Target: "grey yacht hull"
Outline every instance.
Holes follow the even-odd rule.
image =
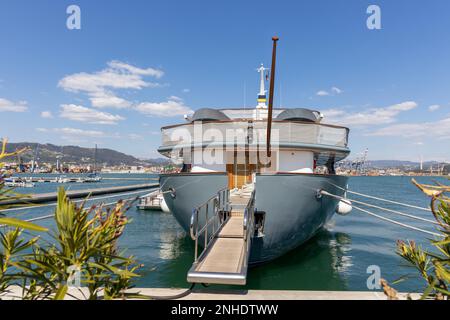
[[[317,191],[322,189],[334,194],[343,195],[347,182],[347,177],[332,175],[279,173],[275,174],[257,174],[255,185],[256,194],[255,205],[258,212],[265,212],[264,229],[261,237],[253,237],[250,258],[250,264],[264,263],[277,258],[302,244],[315,235],[330,219],[335,212],[338,200],[328,197],[316,198]],[[217,191],[228,186],[228,178],[226,173],[214,174],[182,173],[161,175],[160,180],[161,189],[168,207],[184,230],[188,232],[192,210],[216,194]],[[170,190],[174,192],[165,192]]]

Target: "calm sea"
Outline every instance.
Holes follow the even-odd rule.
[[[363,213],[354,210],[351,214],[344,217],[336,215],[326,228],[305,244],[286,255],[272,262],[250,269],[247,289],[321,290],[367,290],[368,267],[378,266],[382,277],[391,282],[409,274],[411,278],[395,285],[396,289],[409,292],[422,290],[424,285],[413,269],[409,267],[395,253],[397,239],[414,240],[426,246],[430,236],[382,221]],[[128,213],[132,219],[120,241],[121,247],[125,249],[128,255],[132,255],[145,266],[141,269],[142,277],[135,283],[139,287],[187,287],[186,274],[193,261],[194,247],[192,242],[178,225],[172,215],[159,212],[139,211],[134,208]],[[428,206],[429,200],[411,183],[411,177],[353,177],[348,181],[350,190],[424,207]],[[155,182],[157,175],[119,174],[101,175],[106,178],[122,178],[118,180],[107,179],[95,184],[71,184],[63,185],[68,189],[86,188]],[[433,225],[379,211],[374,208],[369,211],[418,227],[433,230]],[[31,218],[48,214],[52,209],[47,207],[32,209],[20,213],[10,212],[10,216],[19,216],[23,218]],[[49,183],[39,183],[33,188],[18,190],[24,193],[53,192],[60,185]],[[390,204],[383,204],[388,208],[432,219],[431,213]],[[449,180],[442,177],[416,177],[419,182],[431,184],[435,181],[448,184]],[[42,220],[39,224],[52,228],[51,220]],[[125,196],[121,196],[102,200],[107,203]],[[366,201],[377,205],[377,201]]]

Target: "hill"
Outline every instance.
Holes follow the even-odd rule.
[[[10,152],[23,148],[28,147],[30,150],[22,154],[21,157],[24,162],[29,162],[34,158],[34,154],[37,153],[37,162],[56,163],[57,159],[65,163],[84,164],[93,164],[94,160],[95,148],[85,148],[77,146],[59,146],[51,144],[43,144],[35,143],[22,142],[18,143],[8,143],[7,147],[7,151]],[[104,164],[109,166],[126,165],[130,166],[149,165],[158,165],[163,164],[168,161],[164,159],[154,159],[142,160],[127,154],[113,150],[104,148],[97,148],[96,161],[99,165]]]

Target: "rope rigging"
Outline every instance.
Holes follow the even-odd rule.
[[[323,190],[322,194],[325,194],[331,197],[337,198],[337,199],[341,200],[345,199],[351,201],[351,202],[374,208],[396,214],[418,220],[430,223],[437,225],[439,225],[439,223],[430,219],[428,219],[409,214],[405,213],[395,210],[382,207],[364,202],[357,200],[353,199],[345,198],[331,194]]]
[[[425,211],[430,212],[432,211],[428,208],[417,206],[400,202],[386,199],[369,195],[362,193],[357,192],[346,189],[338,185],[331,183],[330,184],[337,188],[346,192],[347,193],[354,194],[359,196],[368,198],[385,202],[398,205],[416,209]]]
[[[380,219],[403,227],[424,233],[435,236],[442,237],[442,235],[431,231],[426,230],[393,220],[379,215],[354,205],[351,206],[355,209]],[[405,216],[419,220],[424,220],[436,224],[434,221],[407,214],[393,210],[373,205],[359,201],[346,198],[341,196],[335,195],[321,189],[320,194],[341,200],[349,200],[364,205],[387,211]]]

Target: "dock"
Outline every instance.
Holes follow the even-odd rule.
[[[72,199],[84,198],[88,196],[92,196],[119,193],[138,190],[143,190],[155,188],[159,187],[159,183],[152,183],[150,184],[142,184],[122,186],[99,188],[86,189],[78,190],[70,190],[66,191],[67,196]],[[14,200],[4,201],[0,202],[1,205],[5,205],[30,204],[34,204],[41,203],[52,202],[57,200],[57,192],[51,192],[53,193],[32,194],[27,198],[20,200]]]
[[[9,179],[15,181],[22,182],[45,183],[58,183],[59,176],[24,176],[22,177],[14,176]],[[101,177],[101,180],[116,180],[137,181],[141,181],[158,180],[158,178],[154,178],[152,177],[148,178],[134,177]],[[66,177],[68,183],[84,183],[86,179],[83,175],[78,177]]]
[[[265,300],[388,300],[387,296],[381,291],[317,291],[295,290],[223,290],[208,288],[194,288],[191,293],[178,300],[196,301],[207,300],[218,300],[222,301],[239,300],[243,301],[254,300],[264,301]],[[188,289],[176,288],[134,288],[127,291],[130,294],[139,294],[150,297],[168,297],[177,295],[186,291]],[[85,300],[87,295],[82,295],[88,291],[87,288],[69,288],[68,293],[65,298],[67,300]],[[0,299],[5,300],[20,300],[22,289],[18,286],[12,286],[9,293],[0,295]],[[408,293],[397,293],[398,300],[404,300],[408,299]],[[416,293],[409,294],[412,299],[416,300],[420,298],[420,294]],[[140,300],[137,298],[133,298],[129,300]]]

